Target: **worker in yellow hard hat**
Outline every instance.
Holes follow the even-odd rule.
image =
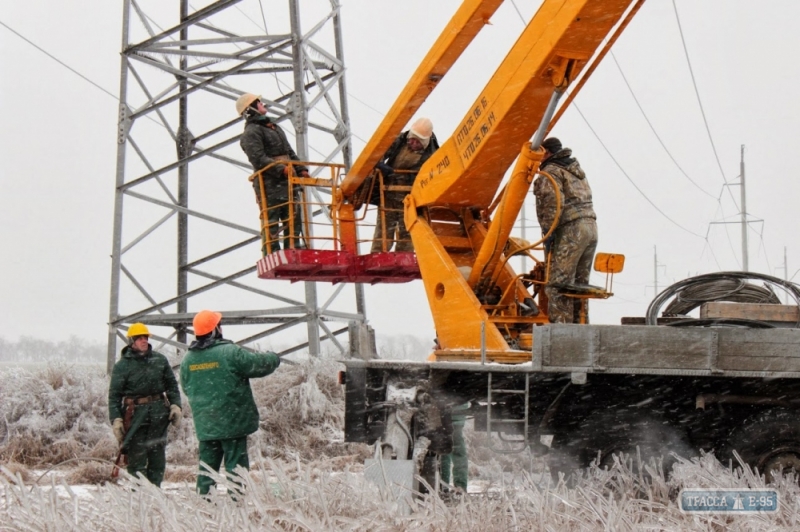
[[[193,325],[196,339],[191,345],[181,364],[180,374],[181,386],[190,403],[199,446],[199,460],[217,472],[224,461],[226,472],[232,473],[238,465],[249,470],[249,459],[247,451],[247,436],[257,430],[259,425],[259,415],[248,379],[270,375],[280,364],[280,359],[274,352],[256,353],[243,348],[223,338],[221,325],[222,313],[203,309],[194,316]],[[197,479],[197,491],[204,496],[215,483],[212,478],[204,474],[202,467]]]
[[[416,173],[427,160],[439,147],[438,141],[433,131],[433,125],[430,119],[423,117],[413,122],[409,129],[401,133],[381,158],[376,168],[383,176],[383,186],[412,186]],[[386,190],[383,195],[385,204],[379,209],[371,249],[371,253],[391,250],[396,243],[395,251],[413,252],[413,245],[404,221],[404,208],[403,201],[408,192]],[[375,186],[373,190],[379,190]]]
[[[128,328],[127,335],[128,345],[122,349],[121,356],[113,367],[108,394],[109,414],[115,436],[120,446],[120,453],[127,456],[127,471],[132,475],[140,474],[159,487],[164,477],[166,462],[165,450],[167,441],[167,430],[170,423],[176,427],[180,425],[182,419],[181,398],[177,382],[170,364],[165,356],[153,350],[149,342],[150,331],[143,323],[134,323]]]
[[[281,249],[280,236],[282,232],[284,249],[305,247],[302,238],[302,213],[298,203],[289,203],[290,191],[293,200],[297,201],[300,193],[299,188],[290,190],[289,178],[292,167],[281,162],[300,160],[291,146],[283,129],[267,116],[267,108],[259,95],[245,93],[236,100],[236,113],[245,118],[245,128],[240,140],[240,146],[247,156],[254,170],[258,171],[272,165],[269,169],[262,172],[259,178],[252,181],[260,209],[265,200],[268,220],[268,231],[262,231],[262,251],[264,255]],[[294,165],[294,174],[309,177],[307,166]],[[261,198],[261,184],[259,180],[263,180],[266,198]]]

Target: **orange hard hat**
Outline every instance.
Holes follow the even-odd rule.
[[[193,320],[193,325],[195,333],[195,336],[202,336],[211,333],[217,326],[220,322],[222,317],[221,313],[208,310],[203,310],[196,314]]]

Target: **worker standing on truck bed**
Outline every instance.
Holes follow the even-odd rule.
[[[259,425],[259,415],[248,379],[269,376],[280,364],[280,358],[274,353],[253,353],[223,338],[220,323],[222,317],[221,313],[205,310],[196,314],[193,323],[196,340],[191,345],[181,364],[180,376],[182,388],[190,403],[199,445],[199,460],[207,465],[214,471],[218,471],[224,459],[226,472],[232,473],[238,465],[249,470],[249,460],[247,448],[247,436],[257,430]],[[201,470],[196,485],[199,494],[206,495],[215,481]]]
[[[415,173],[397,173],[396,170],[407,170],[416,172],[439,147],[438,141],[433,133],[433,125],[430,119],[422,117],[416,120],[407,131],[401,132],[375,167],[383,174],[385,186],[412,186],[416,175]],[[413,252],[413,245],[404,221],[404,209],[403,200],[409,192],[401,191],[384,191],[384,213],[379,211],[372,243],[371,253],[383,252],[384,219],[385,219],[386,251],[390,251],[396,242],[395,251],[402,252]]]
[[[548,315],[551,323],[579,323],[581,301],[563,296],[555,285],[564,284],[587,285],[598,238],[595,213],[593,207],[591,189],[585,173],[569,148],[563,148],[559,139],[551,137],[541,143],[546,152],[540,169],[550,174],[558,185],[562,203],[561,212],[558,221],[554,220],[556,212],[556,196],[550,181],[546,176],[539,176],[534,184],[537,216],[544,236],[555,222],[557,226],[545,245],[546,253],[550,254],[550,270],[548,286],[544,289],[548,299]]]
[[[266,236],[262,229],[262,255],[281,249],[279,238],[282,231],[284,248],[305,248],[301,239],[302,227],[302,214],[298,204],[289,202],[289,186],[290,166],[279,163],[262,173],[259,179],[254,179],[253,184],[260,209],[264,200],[261,196],[260,179],[264,181],[269,232]],[[266,115],[268,109],[258,95],[246,93],[236,100],[236,112],[245,118],[245,128],[240,140],[240,145],[256,172],[277,161],[300,161],[289,143],[285,132]],[[303,177],[310,177],[306,166],[298,165],[294,167],[296,173]],[[296,201],[299,197],[299,188],[293,191]]]
[[[171,421],[174,426],[179,426],[182,418],[181,399],[176,378],[166,356],[154,351],[149,343],[149,331],[143,323],[134,323],[127,331],[128,345],[122,349],[120,360],[113,367],[108,393],[109,415],[115,436],[120,445],[120,452],[127,455],[127,472],[134,476],[139,472],[156,486],[160,486],[164,476],[166,464],[165,450],[167,441],[167,430]]]

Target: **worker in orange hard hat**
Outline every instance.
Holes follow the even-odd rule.
[[[292,199],[296,201],[299,197],[299,188],[290,190],[289,177],[293,167],[282,162],[300,161],[289,143],[285,132],[267,116],[267,108],[259,95],[245,93],[236,100],[236,113],[245,118],[245,128],[240,140],[240,146],[247,156],[254,170],[258,171],[272,165],[268,170],[263,171],[253,183],[259,208],[266,201],[268,231],[262,230],[262,255],[281,249],[279,238],[282,232],[284,249],[305,247],[302,238],[302,216],[299,204],[289,202],[291,191]],[[295,174],[305,177],[309,176],[307,167],[301,165],[294,165]],[[261,180],[263,180],[266,198],[261,198]]]
[[[134,323],[127,330],[128,345],[122,350],[120,359],[113,367],[108,394],[109,415],[115,436],[120,445],[120,455],[127,455],[127,472],[132,475],[141,474],[156,486],[160,486],[164,476],[166,461],[167,430],[170,423],[177,427],[182,420],[181,398],[176,379],[170,364],[165,356],[153,350],[149,342],[150,331],[143,323]]]
[[[430,119],[422,117],[416,120],[407,131],[402,132],[384,154],[375,168],[382,174],[384,186],[412,186],[416,173],[427,160],[439,147],[438,141],[433,132],[433,125]],[[413,252],[413,245],[404,222],[404,210],[403,201],[408,192],[404,191],[392,191],[384,190],[384,204],[379,210],[372,244],[371,252],[391,251],[393,244],[396,244],[395,251]]]
[[[203,309],[194,316],[193,325],[196,339],[191,345],[181,364],[180,374],[181,386],[190,403],[199,445],[199,460],[217,472],[224,461],[226,472],[232,473],[238,465],[249,469],[249,459],[247,451],[247,436],[257,430],[259,425],[259,416],[248,379],[266,376],[274,371],[280,364],[280,358],[274,353],[254,353],[223,338],[221,325],[222,313]],[[214,483],[212,478],[204,474],[202,468],[197,480],[197,492],[206,495]]]

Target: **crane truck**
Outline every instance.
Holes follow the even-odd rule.
[[[358,225],[364,222],[376,186],[383,195],[383,178],[375,168],[383,153],[498,8],[503,0],[464,0],[427,54],[350,170],[334,164],[317,165],[314,177],[290,177],[291,185],[301,187],[304,212],[317,208],[304,192],[313,187],[328,188],[331,221],[330,233],[312,235],[307,216],[304,221],[306,246],[267,252],[257,265],[261,278],[365,283],[422,281],[432,314],[438,343],[426,362],[398,362],[358,356],[344,361],[346,398],[345,439],[376,445],[376,459],[406,467],[423,478],[433,479],[439,458],[452,446],[452,409],[468,402],[476,427],[497,435],[490,443],[497,452],[511,453],[529,450],[548,456],[551,471],[570,471],[596,462],[608,466],[616,453],[625,451],[694,453],[703,450],[725,455],[737,450],[744,461],[762,472],[800,470],[800,425],[794,421],[800,400],[800,334],[797,329],[798,307],[778,305],[769,289],[762,299],[737,299],[734,295],[754,288],[753,281],[779,286],[800,302],[798,287],[772,278],[734,274],[690,283],[734,283],[701,309],[705,320],[651,316],[639,325],[550,324],[543,287],[548,285],[548,257],[537,258],[549,233],[533,244],[510,236],[534,177],[553,179],[538,169],[544,154],[542,141],[642,5],[644,0],[544,0],[451,136],[423,165],[405,199],[404,214],[415,252],[359,253]],[[607,276],[605,287],[565,286],[565,293],[581,301],[612,296],[613,275],[623,270],[623,255],[599,252],[594,268]],[[530,272],[516,273],[509,259],[524,253],[536,264]],[[378,201],[378,217],[385,207]]]

